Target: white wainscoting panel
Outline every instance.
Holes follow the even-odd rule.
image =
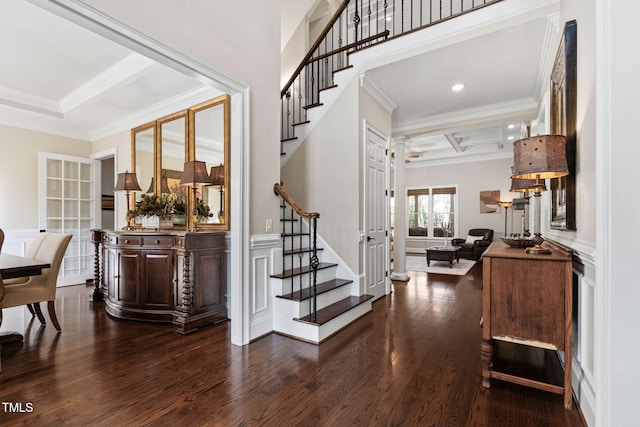
[[[280,236],[277,234],[269,234],[267,235],[255,235],[251,237],[251,247],[250,251],[251,261],[251,268],[250,277],[251,277],[249,301],[250,318],[249,321],[250,327],[249,336],[251,341],[273,331],[273,309],[272,296],[270,284],[270,277],[273,273],[274,260],[280,252]]]

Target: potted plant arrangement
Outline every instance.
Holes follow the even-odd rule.
[[[172,228],[173,225],[171,221],[171,208],[168,199],[168,195],[142,194],[139,200],[136,201],[133,213],[134,217],[142,217],[142,228],[153,228],[157,229],[164,228]]]
[[[209,222],[209,218],[214,216],[212,212],[209,205],[205,203],[202,199],[196,197],[196,207],[198,219],[198,222],[205,223]]]
[[[169,193],[168,198],[168,202],[170,207],[170,211],[172,215],[172,221],[174,225],[185,225],[186,221],[186,204],[184,194],[184,192],[180,191]]]

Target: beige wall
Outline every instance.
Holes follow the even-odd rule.
[[[85,0],[86,3],[194,60],[249,86],[251,95],[249,132],[251,141],[250,178],[250,234],[263,233],[265,229],[265,219],[273,219],[276,224],[279,214],[278,199],[273,194],[272,187],[280,178],[280,100],[280,2],[276,0],[266,2],[261,0],[178,2],[163,2],[161,9],[156,0]]]
[[[91,143],[69,138],[2,125],[0,125],[0,150],[3,154],[0,158],[0,199],[2,204],[0,210],[0,228],[7,229],[38,229],[38,152],[44,152],[88,158],[91,153]]]
[[[340,256],[352,271],[359,272],[358,242],[360,182],[359,160],[361,156],[359,139],[358,108],[358,89],[357,78],[347,85],[331,107],[320,120],[314,129],[292,156],[282,170],[282,179],[285,189],[296,201],[303,210],[320,212],[318,231],[322,237]]]
[[[504,227],[505,215],[503,210],[497,213],[480,213],[479,191],[500,190],[501,200],[508,201],[520,197],[519,193],[509,192],[512,158],[502,159],[448,165],[417,167],[406,168],[405,181],[407,189],[421,188],[431,186],[450,186],[457,185],[458,191],[458,230],[454,233],[456,237],[466,237],[468,230],[472,228],[489,228],[494,230],[494,240],[498,240],[499,236],[504,235]],[[412,237],[407,239],[407,251],[414,251],[425,247],[426,240]],[[521,211],[515,212],[511,211],[507,213],[508,227],[508,232],[511,232],[511,213],[514,212],[514,223],[513,232],[520,232],[520,219]]]

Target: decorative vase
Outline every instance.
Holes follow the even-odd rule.
[[[174,214],[172,218],[172,223],[175,225],[185,225],[186,223],[186,218],[185,214]]]
[[[159,227],[159,223],[160,221],[158,216],[156,215],[152,215],[154,216],[146,216],[142,217],[142,228],[151,228],[158,229]]]
[[[161,229],[169,229],[173,228],[173,224],[172,219],[160,219],[158,228]]]

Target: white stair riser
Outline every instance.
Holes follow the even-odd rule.
[[[286,335],[296,337],[302,340],[317,343],[330,336],[362,316],[370,312],[372,307],[371,300],[369,300],[330,321],[323,325],[319,326],[292,320],[286,315],[276,312],[274,316],[274,330]]]
[[[295,301],[276,297],[274,305],[276,312],[281,313],[289,313],[293,314],[293,318],[299,318],[307,315],[310,313],[309,306],[309,300],[299,301]],[[317,295],[317,311],[350,296],[350,287],[345,285],[327,292]]]
[[[284,295],[291,292],[291,278],[280,279],[276,278],[271,278],[272,286],[272,295]],[[323,269],[317,271],[316,283],[321,283],[335,278],[337,267],[336,266]],[[298,291],[302,285],[303,289],[309,286],[309,273],[302,274],[304,275],[294,277],[293,286],[293,291]]]
[[[284,269],[287,270],[293,268],[299,268],[300,266],[304,267],[309,265],[309,261],[311,256],[311,252],[302,253],[302,257],[299,257],[299,254],[287,255],[284,256]],[[322,263],[322,251],[317,251],[318,261]]]

